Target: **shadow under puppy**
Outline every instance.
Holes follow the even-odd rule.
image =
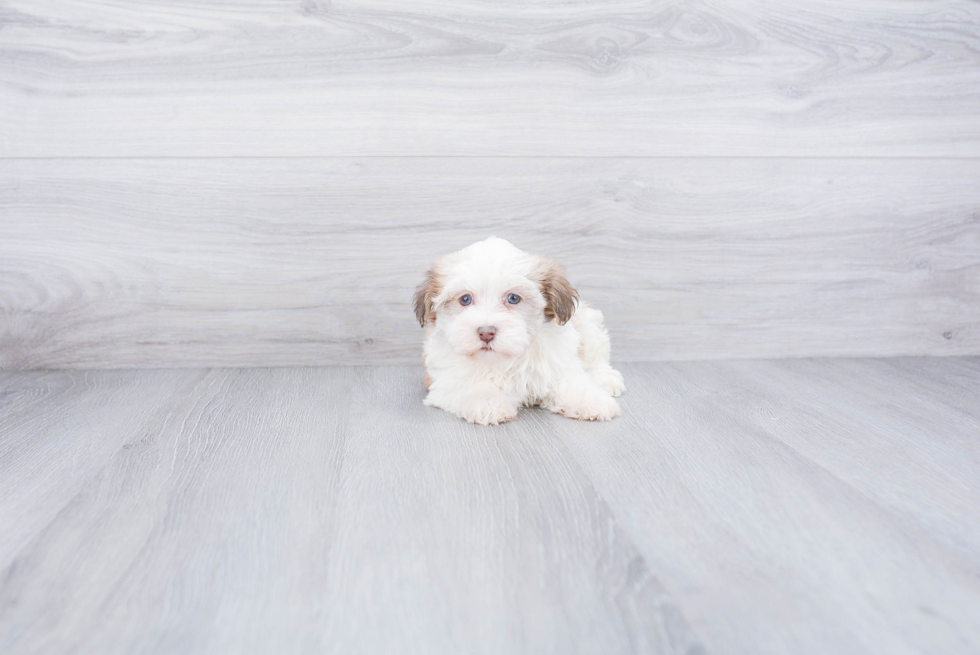
[[[623,376],[609,365],[610,343],[601,312],[578,302],[578,295],[552,261],[523,252],[504,239],[491,237],[439,258],[415,293],[414,307],[421,326],[428,326],[423,355],[428,393],[424,404],[444,409],[470,422],[491,426],[517,417],[519,407],[540,405],[554,412],[579,420],[610,420],[620,413],[615,397],[624,392]]]

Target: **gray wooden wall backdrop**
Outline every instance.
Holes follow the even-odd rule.
[[[980,2],[818,0],[713,2],[578,0],[532,3],[504,0],[357,1],[0,0],[0,368],[253,365],[416,362],[421,334],[410,311],[411,292],[432,257],[493,233],[562,261],[585,297],[605,311],[619,360],[828,355],[980,354]]]

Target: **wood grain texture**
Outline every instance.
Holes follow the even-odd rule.
[[[26,372],[0,375],[0,650],[11,655],[40,652],[619,653],[975,653],[980,646],[980,472],[979,358],[807,360],[627,364],[622,418],[607,424],[580,424],[540,410],[526,410],[512,423],[494,428],[475,427],[422,404],[422,371],[412,367]]]
[[[410,308],[411,293],[434,257],[494,234],[563,263],[584,298],[605,312],[616,359],[623,361],[833,355],[980,354],[980,160],[632,159],[357,159],[60,160],[0,161],[0,368],[313,365],[417,362],[422,335]]]
[[[536,424],[513,424],[495,432],[478,430],[422,406],[420,371],[406,368],[315,369],[307,368],[121,373],[26,374],[13,384],[16,393],[3,398],[2,412],[29,413],[36,419],[28,437],[21,425],[4,426],[0,499],[22,537],[0,549],[0,649],[4,652],[208,652],[455,653],[464,652],[703,653],[681,614],[558,439]],[[18,484],[25,470],[62,467],[62,457],[49,458],[32,442],[74,438],[81,446],[114,452],[97,467],[78,468],[72,494],[50,474],[27,495]],[[146,395],[149,408],[161,405],[160,383],[175,380],[181,388],[151,419],[134,402],[104,437],[72,430],[64,421],[94,420],[117,386]],[[70,386],[74,393],[48,394],[39,404],[30,390]],[[5,447],[10,440],[30,442],[15,452]]]
[[[323,0],[202,2],[5,0],[0,12],[0,157],[148,156],[587,155],[976,156],[980,144],[980,6],[976,2],[801,0],[778,3],[755,0],[731,3],[660,0],[571,1],[540,4],[470,0],[411,2]]]
[[[926,368],[955,372],[941,386],[916,380],[924,360],[907,359],[894,366],[887,360],[799,360],[775,362],[660,363],[624,367],[630,392],[624,398],[623,419],[591,433],[576,426],[567,431],[569,447],[704,641],[710,652],[863,653],[975,652],[980,646],[976,618],[980,612],[980,530],[975,520],[980,504],[976,435],[980,426],[976,394],[980,365],[976,358],[927,363]]]

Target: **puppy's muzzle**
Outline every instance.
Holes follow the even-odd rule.
[[[496,327],[490,326],[481,326],[477,330],[480,340],[487,344],[494,340],[497,331]]]

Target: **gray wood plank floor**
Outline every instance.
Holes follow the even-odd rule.
[[[980,358],[803,360],[627,364],[623,416],[610,424],[581,424],[534,409],[497,428],[475,427],[422,405],[422,371],[414,367],[76,371],[0,373],[0,653],[281,653],[285,652],[510,653],[978,653],[980,647]]]

